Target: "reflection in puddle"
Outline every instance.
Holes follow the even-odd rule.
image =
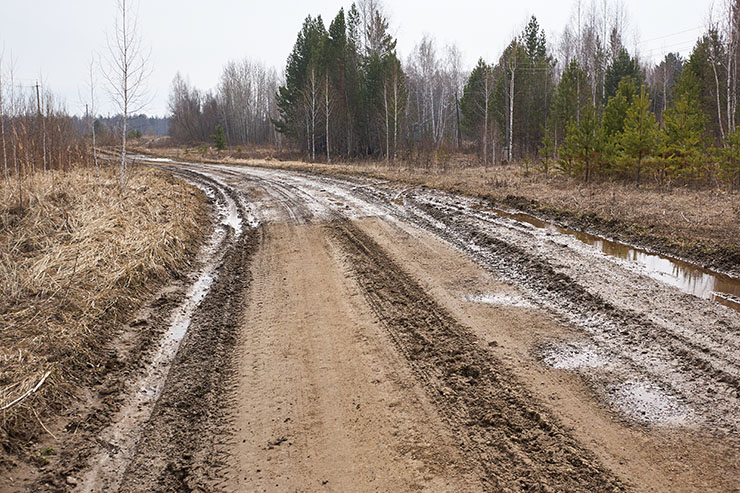
[[[576,238],[583,243],[593,246],[601,252],[609,256],[637,263],[643,267],[646,274],[652,278],[673,286],[684,292],[705,299],[713,300],[736,310],[740,311],[740,279],[710,271],[687,262],[633,248],[627,245],[575,230],[560,227],[524,213],[510,213],[495,209],[495,214],[542,229]]]

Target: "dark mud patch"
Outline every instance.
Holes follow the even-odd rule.
[[[440,413],[460,439],[465,455],[475,462],[483,473],[482,480],[489,491],[620,491],[626,488],[594,455],[579,444],[560,423],[473,334],[470,330],[461,325],[438,304],[428,296],[422,288],[384,253],[372,239],[347,222],[339,221],[329,226],[334,239],[342,246],[367,301],[436,404]]]
[[[228,247],[217,278],[193,318],[189,332],[182,344],[167,378],[164,389],[142,434],[135,457],[123,477],[122,492],[155,491],[193,491],[210,490],[223,479],[222,469],[229,463],[218,451],[219,440],[225,440],[231,416],[229,412],[231,393],[235,380],[238,355],[237,346],[247,288],[251,280],[249,265],[258,243],[259,230],[248,230],[238,241]]]
[[[125,402],[125,394],[130,379],[142,371],[151,355],[156,342],[168,329],[171,312],[181,303],[185,296],[185,286],[179,282],[162,290],[146,307],[142,308],[105,351],[105,364],[93,369],[90,384],[85,391],[74,397],[78,404],[72,407],[54,423],[49,425],[56,438],[46,435],[37,442],[28,445],[24,463],[36,464],[33,469],[23,471],[10,469],[4,473],[8,479],[18,475],[19,481],[11,486],[7,484],[2,487],[15,491],[64,491],[72,489],[79,481],[81,472],[102,447],[108,447],[112,444],[101,443],[97,438],[112,422]],[[45,456],[43,461],[38,460],[37,450],[53,448],[57,453]]]

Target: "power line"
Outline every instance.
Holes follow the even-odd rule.
[[[675,51],[679,51],[687,50],[694,47],[697,41],[698,40],[692,40],[666,46],[653,48],[641,53],[641,55],[649,57],[659,53],[669,53]]]
[[[639,45],[640,44],[644,44],[659,40],[668,38],[687,33],[695,31],[703,28],[703,26],[696,26],[698,27],[691,28],[686,30],[673,33],[646,40],[640,41]]]

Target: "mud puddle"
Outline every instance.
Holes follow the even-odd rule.
[[[184,300],[172,313],[168,330],[161,339],[151,358],[138,379],[132,386],[130,395],[111,426],[99,437],[98,442],[106,444],[94,465],[83,477],[77,491],[88,492],[119,488],[124,471],[136,451],[138,432],[149,417],[155,404],[161,393],[171,366],[181,344],[188,332],[194,313],[209,292],[217,276],[216,268],[224,258],[223,245],[233,233],[238,237],[241,233],[242,227],[236,204],[226,194],[218,193],[210,186],[187,180],[193,185],[201,189],[215,204],[217,219],[214,231],[198,255],[202,266],[193,276],[195,280],[188,289]]]
[[[472,294],[463,297],[463,301],[474,304],[488,305],[505,307],[528,308],[535,308],[535,305],[524,298],[520,296],[506,294],[486,293],[481,293],[477,294]]]
[[[616,258],[637,264],[643,273],[654,279],[673,286],[686,293],[705,299],[715,301],[740,312],[740,279],[735,278],[703,268],[685,261],[635,248],[625,244],[580,231],[562,227],[527,214],[518,212],[509,212],[498,209],[491,209],[490,213],[532,226],[537,229],[566,235],[594,248],[609,257]]]

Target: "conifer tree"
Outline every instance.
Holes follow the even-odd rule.
[[[619,138],[619,148],[621,160],[628,172],[634,170],[636,174],[636,181],[640,182],[643,165],[646,158],[654,155],[660,142],[660,134],[655,116],[650,108],[652,103],[647,94],[645,86],[643,85],[639,96],[634,99],[628,110],[624,125],[624,129]]]
[[[605,147],[605,141],[602,124],[593,105],[588,103],[583,110],[580,122],[573,120],[568,126],[567,135],[565,142],[560,151],[560,168],[569,173],[582,172],[585,182],[590,181],[594,173],[594,168],[602,161]]]
[[[615,95],[609,99],[608,103],[604,110],[604,118],[603,123],[606,136],[610,139],[615,139],[622,133],[628,110],[638,92],[638,87],[634,78],[627,76],[620,81],[618,89]]]
[[[688,92],[683,92],[675,102],[675,105],[667,110],[664,115],[664,124],[662,132],[662,146],[661,150],[663,166],[661,179],[665,178],[669,179],[681,177],[688,177],[697,176],[702,162],[706,141],[704,134],[707,118],[701,111],[697,99],[692,98]]]
[[[643,82],[643,75],[639,63],[636,58],[631,57],[626,49],[622,48],[618,53],[616,57],[613,61],[607,68],[605,76],[605,87],[607,100],[616,95],[619,84],[625,77],[631,77],[639,87]]]
[[[226,149],[226,139],[224,130],[221,125],[216,125],[215,130],[215,134],[211,136],[215,148],[220,151]]]
[[[579,120],[584,108],[588,105],[589,99],[585,91],[581,91],[579,99],[578,85],[584,87],[588,83],[586,74],[576,60],[572,60],[563,74],[557,86],[552,103],[548,125],[550,129],[550,135],[558,146],[563,142],[567,134],[567,130],[570,124]]]
[[[489,128],[492,115],[491,106],[493,101],[494,83],[491,67],[481,58],[471,73],[463,90],[463,95],[460,101],[460,107],[463,117],[461,124],[462,129],[466,136],[473,138],[478,142],[480,151],[485,165],[487,161]]]

